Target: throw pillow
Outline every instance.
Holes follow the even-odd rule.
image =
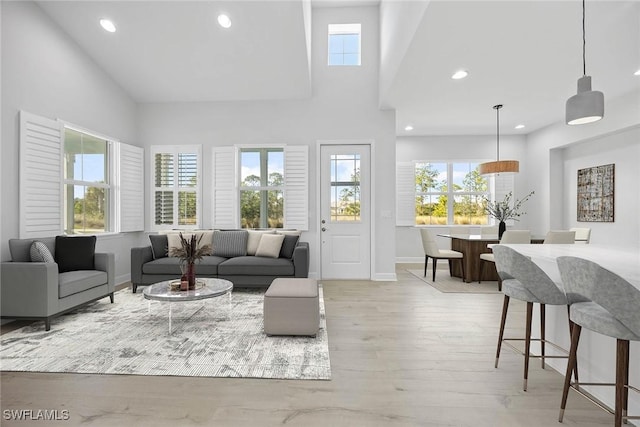
[[[279,256],[282,258],[291,259],[296,246],[300,236],[294,235],[285,234],[284,237],[284,241],[283,241]]]
[[[38,241],[34,241],[30,247],[30,257],[32,262],[37,262],[54,263],[55,261],[53,256],[47,247],[43,242]]]
[[[79,270],[95,270],[94,261],[96,236],[80,236],[74,237],[60,236],[56,236],[55,247],[55,258],[60,273]]]
[[[266,234],[261,237],[255,256],[263,257],[278,258],[280,254],[281,249],[285,236],[281,234]]]
[[[180,233],[177,232],[167,233],[168,251],[168,256],[171,257],[172,250],[175,248],[180,248],[182,247],[180,239]],[[189,240],[193,233],[182,233],[183,238]]]
[[[248,232],[245,230],[238,230],[220,231],[216,230],[213,234],[213,255],[228,258],[246,255],[247,251]]]
[[[161,234],[155,235],[149,235],[153,257],[155,259],[163,258],[168,256],[168,240],[167,235]]]
[[[275,230],[247,230],[248,234],[247,251],[247,255],[251,256],[255,255],[257,249],[261,238],[264,234],[273,234]]]

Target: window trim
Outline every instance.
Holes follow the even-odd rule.
[[[268,223],[268,191],[280,191],[282,195],[284,205],[285,189],[285,181],[286,155],[284,146],[252,145],[254,146],[239,146],[237,152],[239,165],[238,170],[238,211],[239,227],[242,228],[242,200],[241,196],[243,191],[259,191],[261,194],[260,217],[260,224],[259,228],[271,228]],[[242,185],[242,152],[260,152],[260,174],[261,186],[246,186]],[[283,172],[282,174],[283,184],[278,186],[268,186],[268,156],[269,152],[277,152],[282,153],[283,161]],[[283,207],[283,229],[285,212]],[[267,179],[267,185],[264,184]]]

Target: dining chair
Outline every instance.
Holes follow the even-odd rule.
[[[445,259],[449,260],[449,265],[450,273],[451,275],[451,264],[453,260],[458,260],[460,263],[462,274],[462,279],[464,283],[465,274],[463,258],[463,254],[457,251],[445,249],[439,249],[433,236],[429,229],[425,228],[420,228],[422,243],[425,254],[424,276],[426,277],[428,259],[433,258],[433,274],[432,279],[435,283],[436,268],[437,260],[441,259]]]
[[[590,240],[591,228],[570,228],[570,231],[575,231],[575,243],[589,244]]]
[[[616,339],[616,365],[615,384],[589,383],[571,382],[570,373],[565,376],[559,421],[562,422],[566,406],[569,390],[572,389],[614,415],[614,426],[619,427],[628,419],[640,419],[640,416],[627,416],[629,390],[640,392],[638,388],[629,385],[629,341],[640,341],[640,290],[621,277],[594,262],[576,257],[564,256],[557,258],[557,263],[570,307],[570,317],[573,324],[571,335],[571,343],[567,374],[577,365],[577,351],[582,328]],[[585,393],[580,386],[605,386],[603,385],[615,386],[615,406],[613,411],[592,396]],[[637,366],[637,359],[633,363]]]
[[[506,230],[503,235],[499,243],[526,244],[531,244],[531,234],[529,230]],[[489,263],[495,263],[495,257],[493,253],[482,253],[480,256],[480,273],[478,283],[481,283],[481,280],[486,267]],[[502,282],[499,277],[498,284],[498,290],[502,291]]]
[[[547,234],[542,244],[571,244],[575,243],[575,237],[576,231],[554,230],[550,230]]]
[[[529,363],[529,358],[540,358],[544,370],[546,358],[568,358],[568,351],[545,339],[545,311],[546,305],[568,305],[567,298],[565,294],[546,273],[529,258],[521,254],[512,248],[500,244],[493,247],[495,258],[496,267],[503,280],[502,290],[504,299],[495,361],[495,365],[497,369],[502,343],[503,343],[524,356],[524,373],[523,390],[527,391]],[[525,338],[504,338],[504,331],[510,298],[525,301],[527,305],[526,313]],[[531,331],[534,303],[540,304],[540,338],[531,338]],[[545,351],[545,344],[548,344],[567,355],[547,355]],[[532,355],[530,349],[532,341],[540,341],[540,355]],[[512,345],[509,341],[525,341],[524,353]],[[569,331],[572,325],[569,318]],[[574,370],[577,379],[577,366]]]

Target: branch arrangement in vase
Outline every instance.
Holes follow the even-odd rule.
[[[521,212],[522,205],[536,192],[532,191],[520,200],[516,199],[512,202],[513,193],[509,192],[502,201],[491,201],[485,198],[485,212],[492,217],[501,222],[508,220],[513,220],[518,221],[519,216],[526,214],[526,212]]]

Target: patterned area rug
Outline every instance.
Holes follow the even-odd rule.
[[[263,331],[263,303],[264,291],[241,290],[233,292],[231,317],[229,314],[229,299],[225,296],[209,300],[203,305],[203,301],[172,303],[172,333],[169,334],[168,304],[152,301],[150,307],[141,292],[134,295],[129,288],[116,292],[114,305],[106,298],[70,314],[62,316],[52,321],[51,330],[45,333],[42,321],[2,335],[0,342],[0,371],[13,371],[186,376],[329,380],[331,376],[323,296],[320,287],[320,329],[317,337],[267,337]]]
[[[408,269],[407,271],[419,279],[430,285],[441,292],[446,293],[501,293],[498,290],[498,281],[483,281],[479,284],[476,282],[468,283],[464,282],[459,278],[453,278],[449,276],[448,270],[440,271],[438,268],[435,282],[431,281],[432,273],[431,269],[427,269],[427,277],[424,277],[424,270],[416,270]]]

